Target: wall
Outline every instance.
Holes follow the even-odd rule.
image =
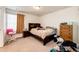
[[[28,24],[31,23],[40,23],[39,17],[35,15],[30,14],[26,14],[25,17],[24,25],[25,29],[24,27],[25,30],[27,28],[28,30]]]
[[[58,28],[59,31],[59,27],[60,23],[65,22],[69,22],[69,23],[74,21],[75,22],[79,21],[78,18],[78,8],[76,7],[69,7],[71,8],[66,8],[52,13],[42,16],[40,20],[41,20],[41,22],[42,26],[46,27],[44,26],[50,26]],[[59,33],[59,32],[58,31],[58,33]]]

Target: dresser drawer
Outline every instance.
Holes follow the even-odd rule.
[[[65,40],[72,40],[72,35],[61,35],[61,37]]]
[[[60,25],[60,28],[67,29],[72,29],[72,25]]]
[[[71,31],[60,31],[60,34],[68,35],[72,35],[74,33]]]

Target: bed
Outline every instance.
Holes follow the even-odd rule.
[[[49,35],[50,36],[57,33],[57,29],[56,28],[48,29],[51,27],[44,28],[39,24],[41,23],[29,23],[29,31],[31,34],[30,35],[35,38],[41,41],[42,43],[43,41],[43,45],[45,45],[53,39],[49,39]]]

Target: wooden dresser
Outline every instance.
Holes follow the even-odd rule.
[[[66,24],[62,23],[60,25],[60,36],[65,40],[67,40],[72,41],[73,37],[73,26],[71,25],[69,25],[65,23]]]

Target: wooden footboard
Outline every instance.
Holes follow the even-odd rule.
[[[43,39],[40,37],[31,33],[31,36],[37,39],[42,42],[43,42],[43,45],[45,45],[53,39],[48,38],[50,37],[48,36],[44,39]]]

